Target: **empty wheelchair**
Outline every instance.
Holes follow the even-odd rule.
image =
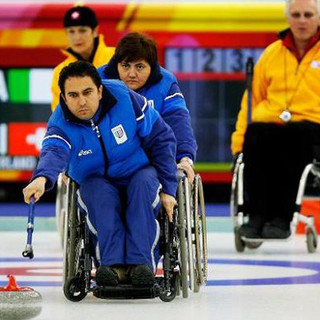
[[[245,165],[243,162],[243,155],[240,154],[235,165],[232,182],[231,193],[230,208],[231,216],[233,221],[235,246],[238,252],[243,252],[246,247],[250,249],[255,249],[261,246],[263,242],[278,241],[286,241],[290,240],[296,232],[298,223],[301,222],[305,224],[307,248],[309,253],[315,252],[317,245],[317,234],[314,223],[313,215],[307,216],[301,214],[301,206],[305,191],[308,177],[311,177],[313,181],[313,186],[320,187],[320,163],[315,161],[309,164],[305,167],[300,179],[296,200],[296,207],[291,224],[291,234],[289,238],[285,239],[252,239],[246,238],[240,235],[239,230],[242,224],[248,221],[248,216],[244,211],[244,169]]]
[[[161,230],[160,243],[160,249],[162,256],[162,270],[156,277],[154,286],[145,288],[135,287],[129,284],[120,284],[114,287],[96,286],[95,279],[92,273],[93,269],[92,246],[88,229],[86,225],[86,218],[77,208],[76,198],[77,184],[69,179],[67,187],[67,206],[64,218],[64,246],[63,269],[63,289],[65,297],[71,301],[81,301],[90,291],[95,296],[99,298],[138,299],[159,297],[163,301],[168,302],[173,300],[181,291],[184,298],[188,298],[189,290],[198,292],[201,285],[205,285],[207,278],[207,243],[206,224],[202,183],[199,175],[196,176],[195,181],[191,189],[183,172],[179,172],[179,184],[177,194],[177,206],[174,211],[174,220],[171,224],[166,213],[159,213],[159,221]]]

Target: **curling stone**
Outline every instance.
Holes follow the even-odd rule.
[[[31,288],[27,287],[18,287],[15,279],[13,275],[8,275],[9,280],[9,284],[5,287],[0,287],[0,320],[17,320],[30,319],[40,314],[42,307],[41,303],[42,299],[41,294]]]

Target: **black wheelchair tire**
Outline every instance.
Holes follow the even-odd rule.
[[[74,302],[78,302],[82,300],[86,297],[87,293],[85,289],[85,280],[77,277],[75,277],[70,279],[64,284],[63,289],[65,297],[70,301]]]

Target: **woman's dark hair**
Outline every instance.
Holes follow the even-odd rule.
[[[138,32],[134,32],[126,35],[121,39],[117,45],[114,56],[117,62],[118,63],[123,61],[130,62],[142,59],[146,60],[152,67],[158,62],[156,45],[155,41],[146,35]]]
[[[60,90],[63,95],[65,94],[65,89],[64,87],[66,79],[70,77],[82,77],[89,76],[93,81],[97,87],[98,88],[100,87],[101,83],[101,79],[99,74],[96,69],[91,63],[84,61],[76,61],[63,68],[60,73],[59,78],[58,85],[59,83]]]

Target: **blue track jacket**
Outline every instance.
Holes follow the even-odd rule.
[[[183,96],[179,87],[177,80],[173,74],[167,70],[163,68],[158,63],[153,67],[151,69],[151,73],[146,84],[137,92],[147,98],[149,104],[157,110],[165,121],[172,129],[175,135],[177,142],[177,152],[176,159],[179,161],[182,157],[186,156],[195,161],[197,148],[197,144],[192,129],[190,115]],[[119,74],[117,68],[117,63],[113,57],[108,64],[99,68],[98,71],[102,79],[119,79]]]
[[[119,80],[103,80],[103,96],[98,110],[93,119],[86,121],[78,119],[71,113],[62,99],[60,99],[60,104],[51,116],[48,123],[47,131],[42,144],[42,149],[39,162],[32,179],[41,176],[48,178],[46,189],[50,190],[54,185],[59,173],[67,170],[68,175],[79,184],[87,177],[93,175],[103,176],[111,181],[123,183],[141,168],[145,167],[150,164],[156,168],[163,192],[175,196],[177,185],[175,156],[176,152],[176,142],[173,132],[154,109],[150,107],[146,99],[128,88]]]

